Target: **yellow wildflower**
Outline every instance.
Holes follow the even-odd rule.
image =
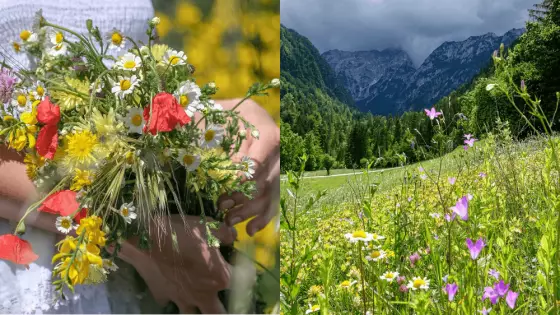
[[[87,186],[91,184],[93,175],[91,171],[85,170],[76,169],[76,172],[70,189],[74,191],[78,191],[82,189],[85,186]]]

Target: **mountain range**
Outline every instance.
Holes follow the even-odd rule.
[[[418,110],[433,105],[440,99],[459,87],[473,79],[480,71],[490,63],[492,53],[502,44],[509,47],[525,30],[523,29],[512,29],[501,36],[491,33],[478,36],[472,36],[463,41],[455,41],[445,42],[433,51],[419,67],[415,67],[409,55],[401,49],[392,49],[351,52],[347,51],[335,50],[326,51],[321,55],[334,71],[337,81],[347,89],[356,105],[361,111],[384,115],[401,113],[410,110]]]

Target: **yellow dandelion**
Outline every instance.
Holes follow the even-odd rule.
[[[72,171],[76,168],[87,168],[97,161],[94,153],[99,142],[96,135],[92,134],[88,129],[70,134],[65,137],[65,150],[64,163],[68,171]]]
[[[87,186],[91,184],[93,175],[91,171],[85,170],[76,169],[76,172],[71,186],[70,189],[74,191],[78,191],[82,189],[85,186]]]

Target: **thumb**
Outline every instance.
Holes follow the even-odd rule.
[[[237,237],[237,231],[232,227],[224,223],[221,223],[218,229],[211,229],[212,234],[219,240],[221,244],[230,245],[234,243]]]

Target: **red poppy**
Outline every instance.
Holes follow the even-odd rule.
[[[60,120],[60,107],[51,103],[47,96],[45,100],[41,101],[37,108],[37,120],[45,125],[39,132],[36,146],[38,154],[48,159],[53,159],[58,146],[58,129],[57,125]]]
[[[42,123],[46,125],[50,125],[57,124],[60,120],[60,107],[50,102],[49,97],[47,97],[42,101],[40,102],[37,108],[37,120]]]
[[[22,239],[15,235],[11,234],[7,234],[3,235],[0,235],[0,259],[8,260],[17,264],[22,264],[26,266],[32,262],[38,259],[39,256],[33,252],[31,244],[27,241]]]
[[[74,220],[75,222],[79,224],[82,218],[85,218],[87,215],[87,208],[83,208],[75,215]]]
[[[47,197],[39,209],[37,210],[49,213],[58,214],[62,216],[69,216],[76,212],[79,208],[79,204],[76,199],[76,192],[69,190],[64,190],[55,193]]]
[[[184,109],[180,106],[176,99],[172,94],[166,93],[159,93],[153,98],[151,107],[147,106],[144,110],[143,116],[145,121],[150,123],[144,127],[144,132],[149,132],[154,135],[158,132],[168,132],[173,130],[178,125],[182,126],[190,122],[190,117],[186,114]],[[150,110],[152,115],[150,116]]]
[[[40,129],[37,140],[36,145],[36,149],[39,154],[43,157],[47,159],[53,159],[57,149],[58,145],[58,128],[56,124],[54,125],[46,125]]]

